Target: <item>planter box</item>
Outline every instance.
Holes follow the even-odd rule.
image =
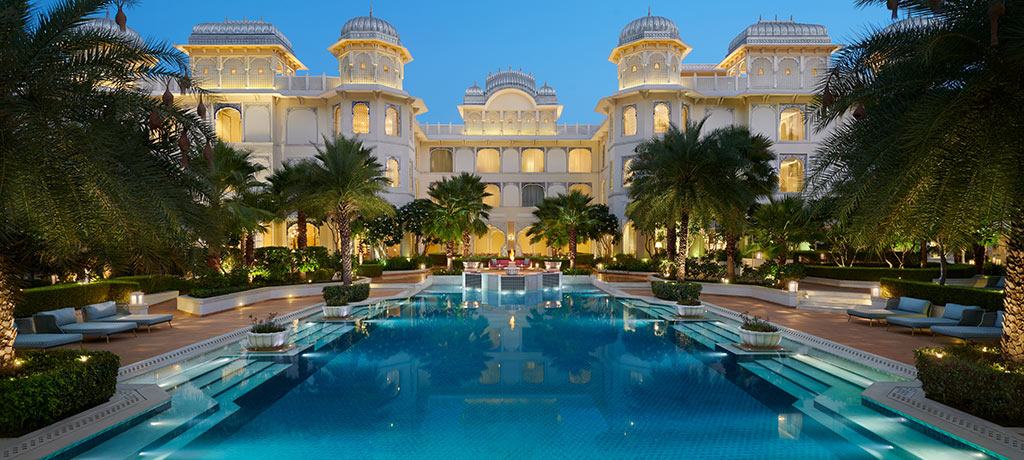
[[[353,308],[351,305],[339,306],[329,306],[325,305],[323,308],[323,313],[325,317],[332,318],[341,318],[350,316]]]
[[[203,316],[240,307],[245,305],[268,300],[284,298],[322,295],[324,287],[334,285],[342,285],[344,282],[332,282],[328,283],[312,283],[283,286],[274,286],[254,289],[207,298],[195,298],[188,296],[181,296],[177,298],[177,309],[188,314]],[[369,278],[364,278],[354,281],[355,284],[370,283]]]
[[[179,291],[174,290],[172,291],[165,291],[152,293],[148,293],[143,296],[143,303],[153,305],[166,301],[176,299],[179,295]]]
[[[702,294],[735,296],[750,297],[791,307],[796,307],[801,296],[799,292],[790,292],[783,290],[754,285],[715,283],[700,282],[702,289]]]
[[[744,344],[754,348],[758,348],[769,349],[778,347],[782,337],[782,330],[773,332],[759,332],[746,330],[739,327],[737,327],[739,334]]]
[[[683,317],[696,317],[701,316],[705,313],[705,308],[702,304],[694,305],[687,305],[675,304],[676,315]]]
[[[260,349],[273,349],[282,347],[286,345],[290,337],[291,331],[290,329],[285,329],[284,331],[272,333],[255,333],[249,332],[247,335],[249,343],[249,348]]]

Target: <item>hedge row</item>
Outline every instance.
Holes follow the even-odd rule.
[[[121,281],[134,282],[139,284],[139,290],[146,293],[151,293],[167,291],[187,291],[194,285],[191,281],[172,276],[160,275],[139,275],[135,276],[127,276],[115,278],[112,281]]]
[[[70,307],[78,308],[91,304],[112,300],[118,302],[129,302],[131,292],[140,290],[140,283],[128,281],[113,281],[100,281],[87,284],[62,284],[28,289],[21,291],[21,299],[15,309],[15,317],[28,317],[40,312]]]
[[[939,278],[941,274],[940,268],[902,268],[874,267],[853,267],[819,266],[806,266],[807,276],[834,279],[861,281],[878,281],[882,278],[901,278],[905,280],[928,281]],[[949,265],[947,272],[947,278],[969,278],[974,276],[976,272],[975,267],[968,265]]]
[[[998,347],[990,346],[983,348],[976,345],[954,345],[946,348],[914,350],[919,379],[928,398],[958,409],[1000,425],[1009,427],[1024,426],[1024,404],[1019,403],[1024,399],[1024,368],[1006,368],[1000,361]]]
[[[323,295],[327,305],[344,305],[350,302],[358,302],[368,299],[370,292],[370,284],[352,284],[350,285],[340,285],[326,286],[323,291]]]
[[[664,300],[675,301],[686,304],[690,304],[699,299],[702,289],[700,284],[692,282],[687,282],[681,283],[673,281],[652,281],[651,285],[651,289],[655,297]]]
[[[62,419],[108,401],[115,392],[120,361],[117,354],[100,351],[50,350],[23,353],[20,358],[22,362],[13,377],[0,379],[0,434],[0,438],[17,437],[56,422]]]
[[[929,300],[935,305],[945,305],[949,303],[977,306],[990,311],[1003,310],[1004,293],[998,291],[958,286],[944,286],[929,282],[912,281],[887,278],[882,278],[880,282],[883,297],[911,297]]]
[[[370,278],[382,276],[384,269],[384,264],[362,264],[357,266],[356,272],[359,276],[370,277]]]

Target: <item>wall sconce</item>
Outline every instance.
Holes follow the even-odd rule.
[[[873,298],[877,298],[881,297],[881,287],[879,286],[873,286],[871,289],[871,297]]]
[[[790,293],[794,293],[798,292],[798,290],[799,286],[797,281],[790,281],[788,284],[788,290]]]
[[[130,293],[130,305],[140,305],[144,303],[144,292],[139,291],[135,291]]]

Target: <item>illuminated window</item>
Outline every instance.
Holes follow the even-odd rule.
[[[498,150],[494,149],[480,149],[477,154],[477,172],[484,173],[496,173],[500,172],[500,156]]]
[[[585,195],[592,196],[592,187],[588,184],[572,184],[569,189],[570,192],[574,191],[578,191]]]
[[[527,149],[522,152],[521,165],[521,172],[544,172],[544,152],[539,149]]]
[[[812,69],[812,75],[817,75],[818,73],[818,69],[814,68],[816,69]]]
[[[231,108],[223,108],[217,112],[215,117],[216,121],[216,133],[220,140],[227,143],[242,141],[242,135],[241,116],[237,109]]]
[[[660,62],[655,62],[653,65],[654,70],[659,70],[660,68]]]
[[[779,176],[780,192],[787,193],[795,193],[803,191],[804,172],[804,165],[802,160],[792,158],[781,161]]]
[[[623,163],[622,177],[623,179],[622,186],[626,187],[630,186],[633,174],[631,169],[634,162],[634,158],[627,158]]]
[[[628,106],[623,110],[622,121],[622,132],[624,136],[632,136],[637,134],[637,114],[635,106]]]
[[[685,105],[682,106],[681,115],[681,127],[685,132],[686,125],[688,121],[688,117],[689,113],[688,107]]]
[[[359,103],[354,104],[352,112],[353,112],[353,134],[365,133],[370,133],[369,122],[369,108],[367,103]]]
[[[483,202],[488,205],[494,208],[500,207],[500,189],[498,185],[492,184],[487,184],[485,187],[485,192],[491,195],[484,197]]]
[[[262,75],[264,74],[264,68],[261,67],[257,69],[257,74]]]
[[[365,70],[367,67],[365,62],[361,62],[360,64],[360,68],[361,70]]]
[[[430,160],[430,172],[453,172],[453,158],[451,150],[445,149],[435,149],[431,151]]]
[[[544,197],[544,190],[542,186],[537,184],[529,184],[522,187],[522,207],[534,207],[540,204]]]
[[[387,65],[384,65],[383,68],[383,72],[388,72],[389,68]]]
[[[762,68],[758,68],[757,73],[757,75],[763,75],[764,73],[764,69]]]
[[[635,65],[634,64],[631,68],[631,72],[636,72],[637,70],[637,66]]]
[[[233,67],[232,67],[229,73],[233,75],[237,73],[237,68]]]
[[[393,106],[388,106],[385,112],[385,134],[389,136],[400,136],[400,119],[398,109]]]
[[[544,121],[544,123],[550,123],[550,119],[549,118],[545,118]]]
[[[791,107],[783,111],[780,118],[780,130],[779,139],[783,141],[801,141],[805,140],[804,131],[805,122],[803,110]]]
[[[568,169],[570,173],[586,173],[591,172],[591,152],[587,149],[574,149],[569,152],[568,165]]]
[[[399,169],[400,167],[398,160],[391,158],[387,160],[385,170],[385,176],[390,182],[390,187],[398,187],[400,180],[400,173]]]
[[[209,68],[203,68],[203,73],[204,75],[208,75],[209,73]]]
[[[785,74],[788,75],[792,74],[791,73],[791,69],[790,68],[786,68],[785,70]]]
[[[654,109],[654,133],[665,133],[668,131],[670,124],[670,109],[668,103],[656,103]]]
[[[341,110],[340,106],[335,106],[333,110],[333,131],[335,136],[340,135],[341,131]]]

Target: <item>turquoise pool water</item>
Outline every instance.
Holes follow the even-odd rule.
[[[293,323],[293,338],[301,351],[291,356],[245,356],[239,344],[135,379],[134,383],[158,383],[172,394],[171,407],[77,451],[79,458],[285,459],[289,458],[436,459],[534,458],[585,459],[661,458],[714,459],[864,459],[897,458],[946,459],[993,458],[900,418],[883,415],[861,404],[860,392],[873,381],[893,379],[877,371],[806,349],[798,354],[743,361],[716,349],[716,343],[738,342],[733,325],[723,320],[671,325],[657,319],[666,312],[662,307],[614,298],[590,288],[549,291],[532,307],[515,306],[512,297],[492,305],[474,293],[432,291],[406,301],[387,302],[363,311],[379,318],[359,325],[319,322],[318,315]]]

